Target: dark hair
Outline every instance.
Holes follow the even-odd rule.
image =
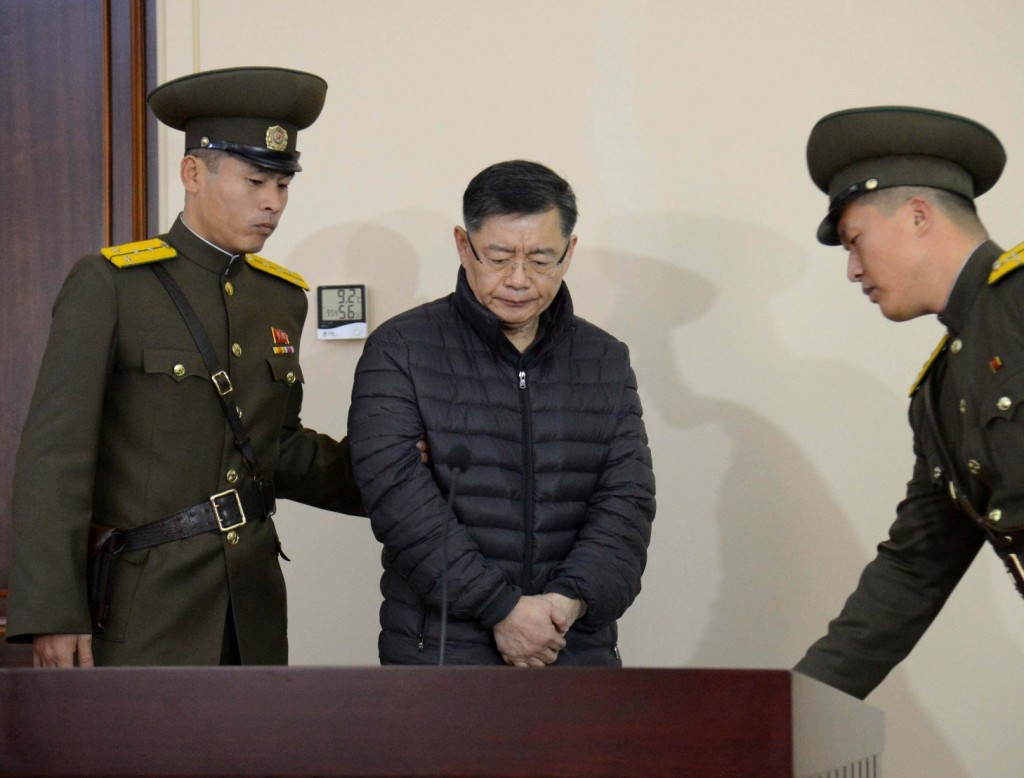
[[[474,232],[479,229],[486,218],[493,216],[540,214],[558,207],[563,235],[570,237],[578,216],[575,195],[569,183],[548,168],[536,162],[514,160],[495,164],[478,173],[470,182],[463,196],[463,217],[467,231]]]
[[[186,150],[186,156],[193,156],[203,161],[211,173],[217,174],[221,160],[227,155],[227,152],[212,149],[202,148]]]
[[[857,199],[863,203],[873,205],[886,217],[890,217],[906,202],[915,197],[924,197],[931,200],[936,207],[959,229],[976,238],[987,237],[987,233],[979,217],[974,201],[958,193],[932,187],[907,185],[885,188],[866,193]]]
[[[293,171],[285,171],[260,165],[249,159],[224,150],[204,148],[186,150],[186,156],[193,156],[200,159],[204,162],[211,173],[217,174],[221,161],[229,156],[233,156],[252,166],[258,173],[269,174],[283,173],[287,175],[293,175]]]

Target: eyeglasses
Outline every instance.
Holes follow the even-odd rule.
[[[561,265],[567,254],[571,241],[571,237],[557,262],[546,258],[537,258],[527,257],[522,260],[524,271],[528,276],[549,278],[557,274]],[[508,257],[500,258],[480,257],[467,233],[467,241],[476,260],[482,265],[484,272],[497,275],[509,275],[520,261]]]

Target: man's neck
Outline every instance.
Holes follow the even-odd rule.
[[[191,233],[208,245],[217,250],[225,254],[229,258],[236,256],[236,253],[228,251],[209,240],[191,227],[188,223],[184,213],[182,213],[180,217],[183,224]]]
[[[936,270],[938,282],[936,296],[940,298],[936,313],[940,314],[944,312],[954,288],[964,268],[969,260],[983,243],[988,240],[987,234],[967,233],[950,227],[947,235],[943,236],[940,242],[941,252],[936,259]]]
[[[536,339],[539,328],[538,320],[534,320],[531,324],[525,327],[517,328],[503,328],[504,334],[517,349],[520,353],[524,353],[533,343]]]

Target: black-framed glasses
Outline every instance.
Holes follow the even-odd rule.
[[[528,276],[549,278],[556,275],[566,256],[571,242],[571,236],[560,258],[556,261],[545,258],[526,257],[522,261],[524,271]],[[477,252],[467,232],[467,241],[476,260],[488,274],[501,275],[509,275],[519,261],[510,257],[499,258],[481,257]]]

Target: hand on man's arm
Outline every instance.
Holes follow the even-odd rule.
[[[555,624],[556,620],[564,621],[563,615],[556,613],[555,606],[547,596],[523,596],[505,619],[495,625],[493,629],[498,649],[507,664],[519,667],[543,667],[555,662],[559,652],[566,644],[565,639]]]
[[[78,667],[90,667],[94,666],[92,650],[92,634],[49,634],[36,636],[33,640],[33,667],[38,668],[74,667],[76,653],[78,657]]]

